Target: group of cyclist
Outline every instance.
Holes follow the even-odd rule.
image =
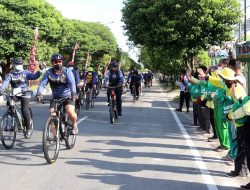
[[[127,80],[127,84],[129,84],[129,87],[132,95],[133,91],[132,89],[133,85],[135,85],[136,97],[137,100],[139,97],[140,92],[142,92],[142,83],[144,82],[145,87],[147,87],[152,86],[152,82],[153,76],[152,72],[149,69],[147,72],[143,73],[139,73],[139,71],[135,68],[129,72]]]
[[[72,133],[77,134],[78,133],[77,120],[77,115],[75,111],[75,101],[79,101],[77,95],[84,85],[84,90],[87,91],[89,87],[93,89],[93,98],[96,98],[98,91],[97,87],[102,85],[102,81],[103,77],[101,72],[96,73],[92,67],[89,67],[80,74],[78,70],[71,61],[67,66],[64,66],[63,57],[60,53],[56,53],[51,56],[51,61],[52,67],[43,72],[44,68],[40,65],[35,73],[25,70],[23,66],[23,60],[20,58],[14,58],[10,61],[14,69],[8,74],[7,74],[0,88],[1,95],[10,84],[14,95],[15,93],[26,92],[16,96],[15,101],[21,100],[21,110],[27,133],[31,133],[30,122],[31,116],[29,110],[29,102],[31,97],[31,93],[27,92],[29,85],[29,80],[36,80],[44,73],[42,78],[39,83],[37,90],[36,97],[36,101],[42,101],[44,92],[48,82],[52,91],[52,95],[53,99],[65,99],[64,106],[73,126]],[[141,84],[145,80],[152,79],[152,75],[149,72],[145,74],[139,73],[137,69],[131,70],[126,81],[124,74],[119,68],[119,64],[115,61],[112,61],[109,66],[109,69],[104,79],[103,85],[107,87],[107,98],[109,103],[111,89],[108,87],[117,87],[115,88],[118,116],[122,116],[122,95],[126,82],[128,83],[132,94],[132,86],[136,85],[136,95],[138,100]],[[49,111],[51,115],[55,114],[53,107],[54,107],[53,102],[51,102]]]
[[[64,66],[63,61],[63,57],[60,53],[56,53],[51,56],[51,61],[52,67],[48,69],[44,72],[43,76],[38,86],[36,97],[36,101],[42,101],[44,92],[48,82],[52,91],[52,95],[53,99],[60,99],[62,98],[66,100],[63,104],[68,115],[73,125],[72,134],[78,134],[77,119],[77,115],[75,111],[75,101],[77,101],[77,93],[82,86],[85,85],[84,89],[86,92],[88,88],[92,88],[94,93],[94,99],[97,94],[96,90],[98,85],[103,82],[100,79],[102,76],[99,71],[97,75],[92,67],[90,67],[80,75],[78,70],[71,62],[66,66]],[[14,69],[9,73],[7,74],[0,89],[1,95],[10,84],[12,89],[13,94],[18,94],[15,98],[15,101],[21,100],[21,109],[22,115],[24,119],[24,124],[27,130],[27,133],[31,133],[30,125],[30,121],[31,117],[29,110],[29,102],[31,97],[31,93],[27,92],[29,85],[29,80],[35,80],[39,78],[42,74],[44,68],[40,64],[37,72],[33,73],[29,71],[24,69],[23,64],[23,60],[20,58],[14,58],[10,61]],[[122,114],[122,104],[121,97],[123,89],[125,85],[125,79],[123,74],[119,69],[117,62],[113,61],[110,65],[110,69],[107,74],[104,81],[104,85],[109,86],[119,86],[116,90],[118,113],[120,117]],[[49,111],[51,115],[55,114],[53,108],[53,102],[51,102]],[[108,100],[110,95],[110,89],[107,90]],[[25,92],[21,94],[17,93]]]

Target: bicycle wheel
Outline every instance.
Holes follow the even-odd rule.
[[[31,138],[31,137],[33,133],[34,128],[33,121],[33,114],[31,108],[29,107],[30,114],[31,118],[30,123],[30,128],[31,132],[29,136],[27,133],[27,129],[28,128],[24,127],[23,132],[25,138],[27,139]]]
[[[66,120],[65,125],[65,142],[66,146],[68,149],[72,149],[74,147],[76,140],[76,135],[72,134],[72,131],[73,127],[71,122],[70,119],[69,119],[67,114],[65,112],[65,122]]]
[[[13,147],[16,139],[16,134],[17,122],[16,124],[15,119],[9,112],[5,113],[0,122],[1,142],[2,141],[3,146],[7,149],[9,149]]]
[[[80,90],[79,94],[78,98],[79,96],[79,100],[80,108],[83,108],[84,102],[84,93]]]
[[[115,112],[114,107],[115,105],[113,101],[111,99],[109,104],[110,106],[109,110],[110,114],[110,121],[113,125],[115,118]]]
[[[86,97],[86,109],[88,110],[89,109],[90,101],[90,94],[91,93],[87,92]]]
[[[95,99],[93,98],[93,94],[90,102],[91,107],[93,108],[94,107]]]
[[[136,98],[136,90],[134,84],[132,88],[133,96],[133,102],[135,102]]]
[[[77,115],[77,117],[80,113],[81,105],[80,104],[80,100],[79,99],[75,101],[75,111]]]
[[[44,127],[43,134],[43,150],[45,158],[49,164],[51,164],[55,162],[58,156],[60,148],[60,140],[58,126],[58,121],[56,117],[49,117]]]

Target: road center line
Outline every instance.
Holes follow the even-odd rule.
[[[206,184],[209,190],[218,190],[218,189],[214,181],[212,176],[210,174],[205,163],[203,161],[201,156],[199,152],[196,148],[193,142],[187,132],[177,115],[174,110],[170,109],[171,112],[175,120],[183,135],[194,157],[196,163],[199,168],[199,169]],[[171,108],[171,106],[169,102],[167,102],[166,101],[168,108]]]
[[[80,123],[88,118],[88,116],[86,116],[82,118],[77,122],[78,126]]]

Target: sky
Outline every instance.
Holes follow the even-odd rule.
[[[123,28],[122,27],[123,23],[121,21],[122,15],[121,10],[123,6],[123,0],[46,0],[51,4],[58,10],[62,13],[63,16],[70,19],[74,19],[91,22],[99,22],[109,27],[116,38],[118,45],[124,52],[128,52],[131,58],[137,61],[137,57],[138,51],[137,49],[131,49],[126,45],[127,39],[124,34]]]

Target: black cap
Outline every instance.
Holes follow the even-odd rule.
[[[11,61],[12,64],[17,65],[22,65],[23,64],[23,60],[20,58],[12,58]]]

